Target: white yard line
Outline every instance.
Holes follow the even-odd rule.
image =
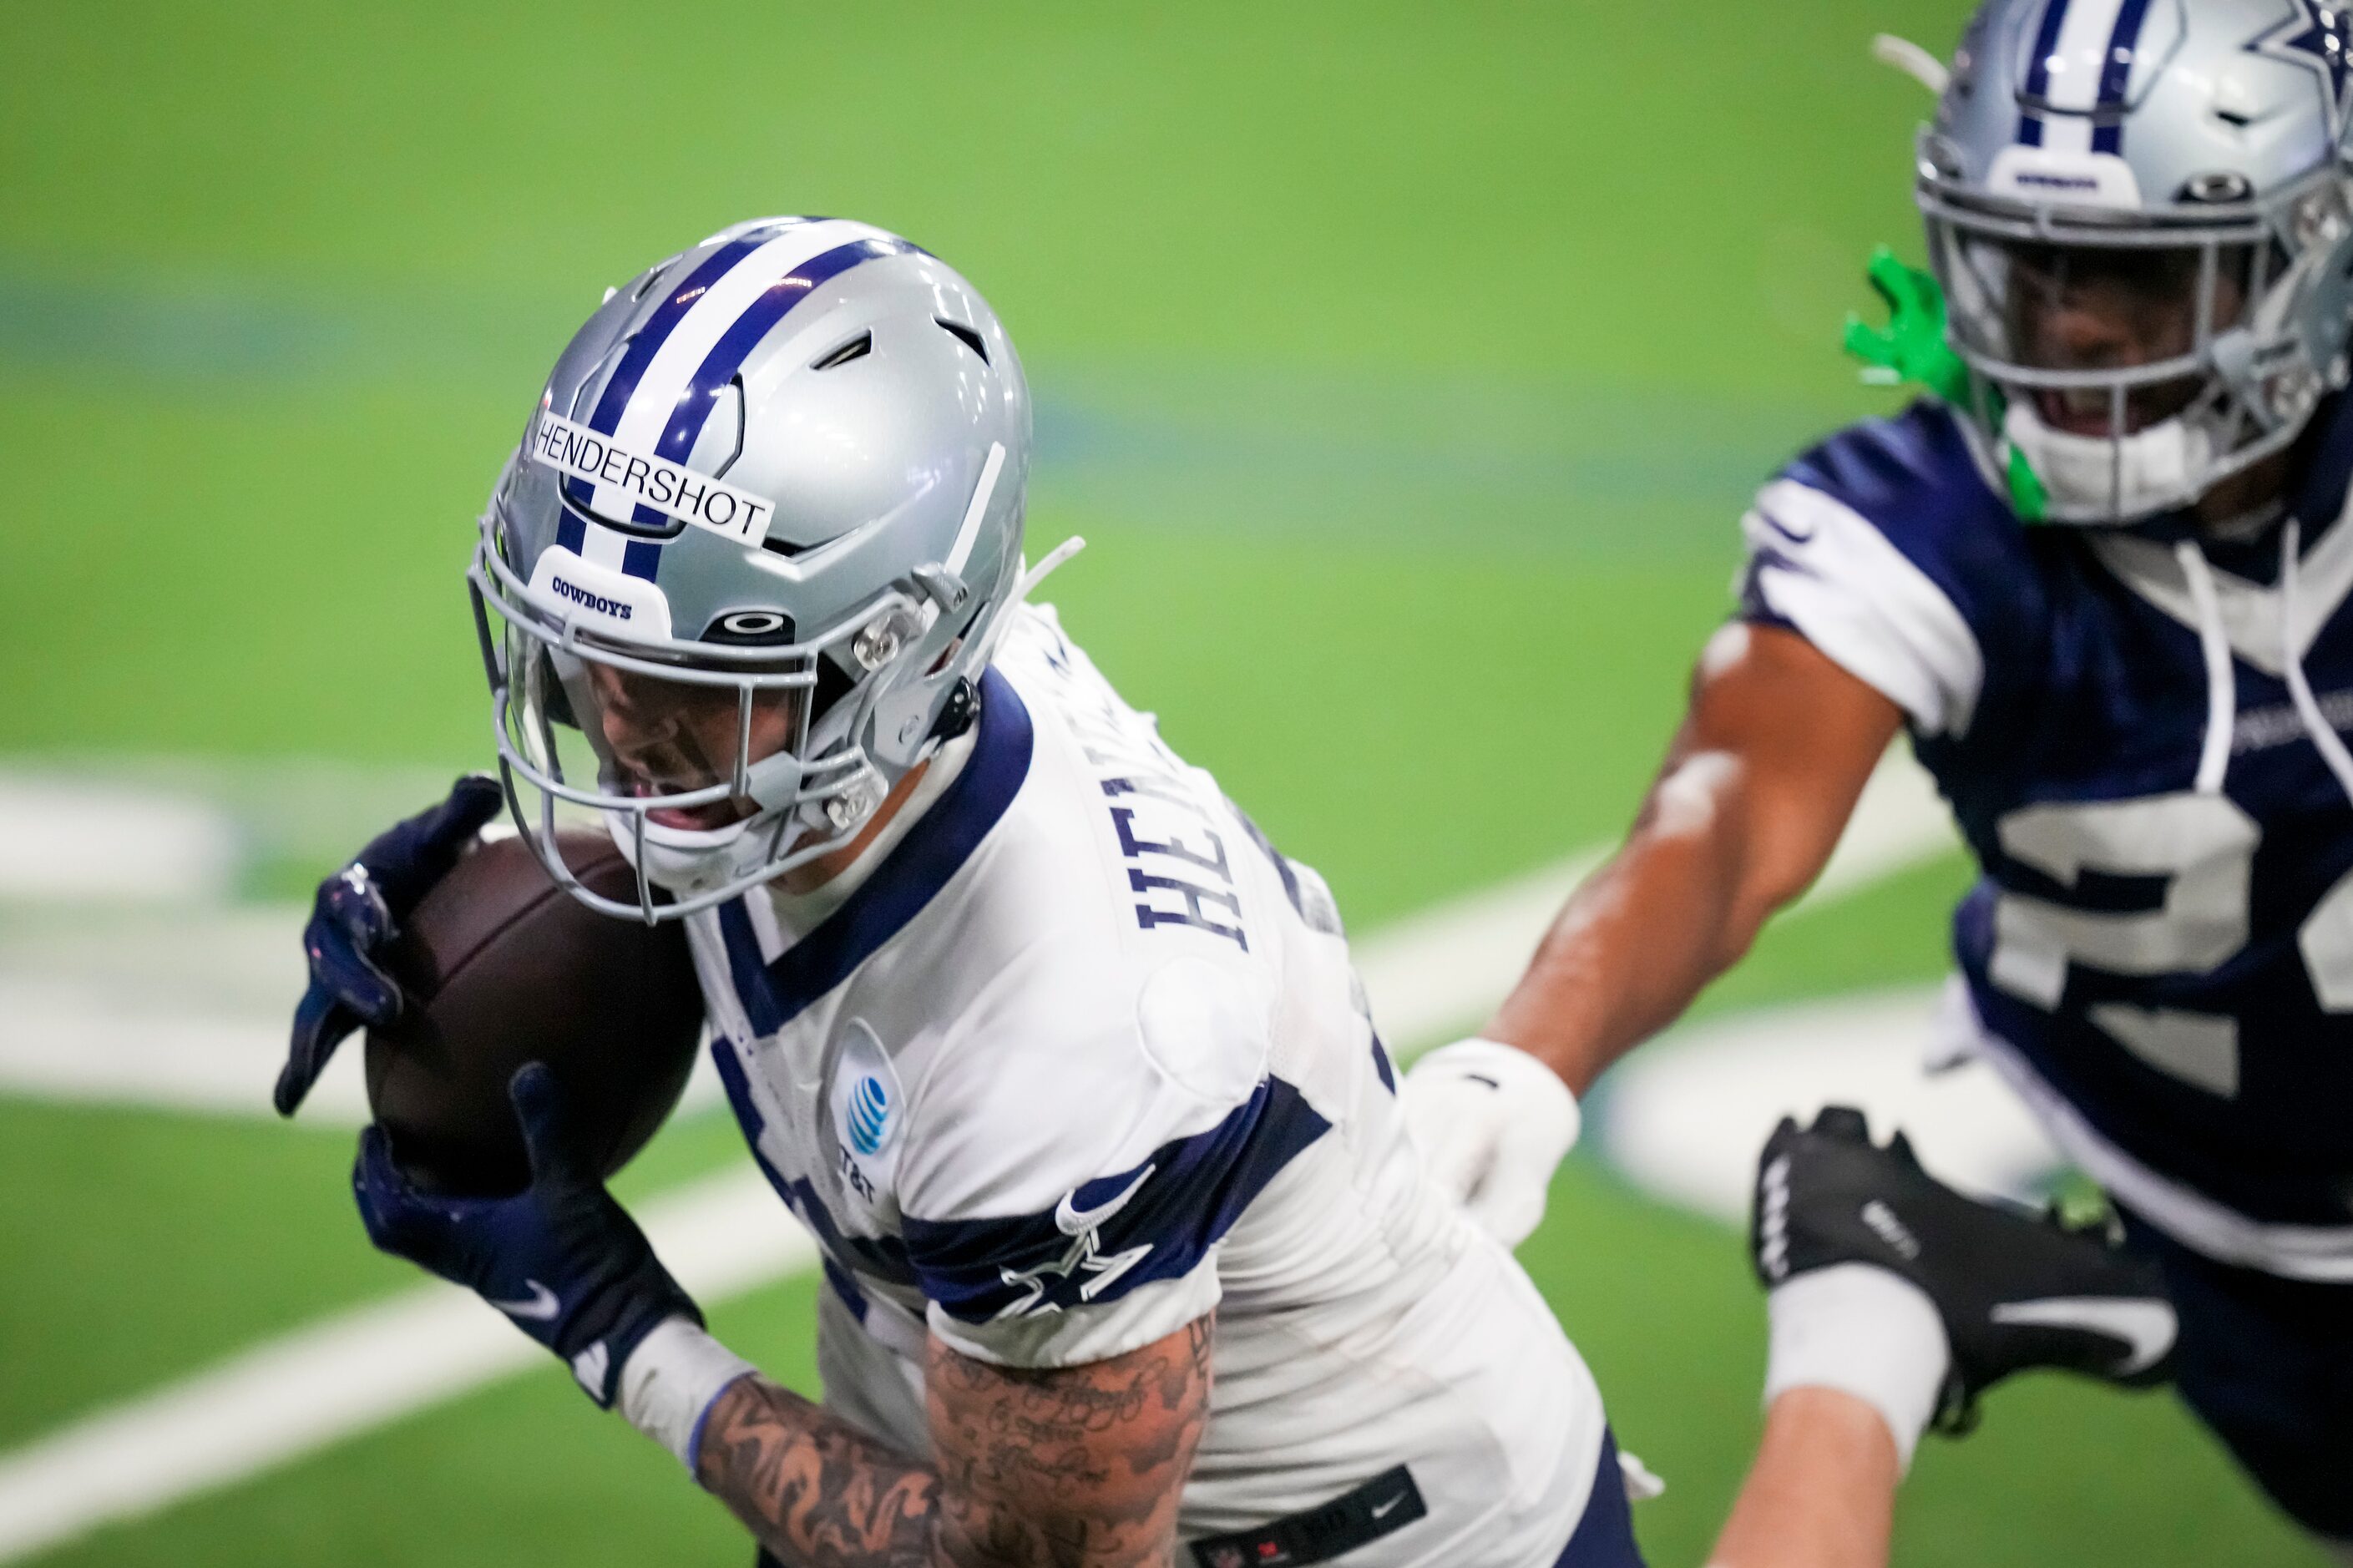
[[[0,1093],[240,1116],[269,1116],[268,1092],[283,1053],[286,1020],[277,1003],[300,990],[299,906],[212,916],[188,911],[157,915],[142,926],[119,914],[55,931],[0,930]],[[1598,847],[1517,879],[1441,904],[1357,940],[1356,958],[1386,1041],[1407,1056],[1453,1031],[1476,1026],[1515,982],[1563,900],[1604,857]],[[1800,909],[1843,896],[1955,846],[1947,814],[1924,773],[1899,749],[1875,773],[1832,859]],[[358,1126],[366,1113],[354,1048],[340,1055],[302,1114],[305,1121]],[[690,1108],[717,1103],[716,1079],[704,1066],[689,1092]],[[158,979],[158,967],[170,962],[182,971]]]
[[[240,856],[237,828],[223,813],[179,795],[118,782],[12,772],[0,773],[0,898],[173,903],[222,897],[228,891]]]
[[[11,1561],[239,1480],[547,1361],[544,1352],[469,1292],[435,1284],[330,1317],[137,1400],[90,1415],[44,1439],[0,1458],[0,1562]],[[699,1300],[714,1303],[814,1265],[814,1247],[758,1175],[747,1171],[708,1179],[644,1205],[639,1217],[668,1264]]]
[[[1783,1115],[1807,1119],[1826,1103],[1850,1104],[1865,1111],[1880,1137],[1903,1128],[1927,1167],[1941,1178],[1977,1192],[2031,1198],[2064,1163],[2025,1105],[1984,1064],[1970,1062],[1932,1075],[1924,1064],[1936,1034],[1937,986],[1860,994],[1758,1010],[1692,1026],[1621,1063],[1592,1106],[1588,1137],[1613,1166],[1651,1194],[1735,1224],[1745,1221],[1758,1152]]]
[[[287,1052],[287,1018],[215,1014],[171,1005],[167,996],[123,995],[95,980],[35,978],[0,969],[0,1093],[50,1101],[139,1107],[190,1113],[275,1121],[269,1092]],[[359,1040],[353,1039],[335,1055],[299,1113],[305,1125],[358,1128],[369,1120]],[[688,1114],[719,1105],[724,1095],[708,1055],[699,1055],[679,1110]],[[290,997],[300,987],[299,971],[280,989]]]
[[[543,1353],[470,1295],[437,1285],[336,1315],[135,1400],[95,1414],[0,1458],[0,1563],[238,1481],[543,1362]],[[58,983],[0,973],[0,1091],[260,1115],[280,1044],[280,1020],[194,1021],[87,984],[78,994]],[[1562,900],[1602,857],[1597,850],[1375,932],[1357,945],[1359,967],[1387,1037],[1406,1056],[1479,1020],[1514,983]],[[814,1249],[759,1178],[748,1172],[711,1178],[644,1205],[640,1217],[665,1259],[697,1298],[712,1303],[816,1265]],[[1953,841],[1945,816],[1906,756],[1883,765],[1814,895],[1834,899],[1944,851]],[[324,1120],[356,1120],[363,1105],[350,1050],[322,1089]],[[275,946],[255,963],[283,963]]]

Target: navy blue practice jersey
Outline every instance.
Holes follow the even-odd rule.
[[[2301,536],[2292,604],[2282,590],[2282,522],[2237,542],[2199,542],[2215,591],[2203,609],[2187,519],[2164,519],[2126,530],[2025,525],[1981,475],[1953,415],[1935,402],[1842,431],[1798,459],[1765,488],[1744,524],[1750,546],[1742,611],[1747,621],[1789,627],[1898,704],[1983,873],[1954,916],[1956,953],[1984,1036],[2072,1155],[2155,1222],[2227,1260],[2321,1279],[2353,1276],[2353,809],[2290,696],[2290,661],[2300,661],[2326,724],[2353,729],[2353,529],[2342,521],[2353,463],[2353,397],[2323,409],[2300,454],[2290,513]]]

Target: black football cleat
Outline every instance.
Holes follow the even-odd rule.
[[[1862,1112],[1831,1106],[1807,1130],[1785,1117],[1761,1154],[1751,1226],[1751,1255],[1760,1281],[1768,1289],[1798,1275],[1838,1264],[1864,1263],[1886,1268],[1919,1288],[1937,1308],[1953,1357],[1934,1426],[1953,1435],[1974,1426],[1978,1395],[2013,1372],[2052,1366],[2125,1386],[2149,1387],[2169,1379],[2178,1337],[2178,1319],[2155,1264],[2125,1252],[2104,1226],[2067,1229],[2056,1215],[1963,1196],[1927,1174],[1900,1131],[1883,1148],[1873,1144]]]

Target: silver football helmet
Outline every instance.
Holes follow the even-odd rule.
[[[1935,121],[1919,137],[1916,194],[1947,304],[1948,339],[1968,370],[1968,425],[1988,476],[2017,493],[2021,463],[2039,492],[2030,509],[2056,522],[2120,523],[2185,505],[2294,440],[2324,395],[2346,385],[2348,308],[2353,300],[2353,196],[2344,138],[2353,77],[2353,16],[2320,0],[1991,0],[1975,16],[1955,58]]]
[[[607,912],[658,921],[712,907],[850,839],[903,776],[972,720],[981,668],[1018,588],[1032,416],[1020,363],[995,313],[964,278],[907,240],[854,222],[786,216],[735,225],[613,291],[562,353],[484,514],[470,577],[512,812],[541,859],[575,897]],[[589,892],[557,851],[560,818],[597,813],[638,873],[638,898],[625,904]]]

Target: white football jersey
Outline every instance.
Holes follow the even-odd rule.
[[[929,1452],[920,1390],[925,1335],[985,1362],[1059,1367],[1121,1355],[1214,1313],[1212,1407],[1179,1516],[1187,1541],[1240,1531],[1322,1505],[1405,1466],[1422,1516],[1345,1554],[1348,1563],[1549,1568],[1582,1514],[1602,1450],[1604,1416],[1591,1377],[1524,1272],[1422,1176],[1396,1101],[1393,1070],[1365,1012],[1330,896],[1316,874],[1278,855],[1205,773],[1176,758],[1041,610],[1021,611],[983,683],[979,722],[937,759],[907,807],[849,872],[806,899],[766,890],[693,918],[690,927],[727,1091],[762,1168],[821,1246],[829,1283],[819,1343],[828,1405],[908,1453]]]

